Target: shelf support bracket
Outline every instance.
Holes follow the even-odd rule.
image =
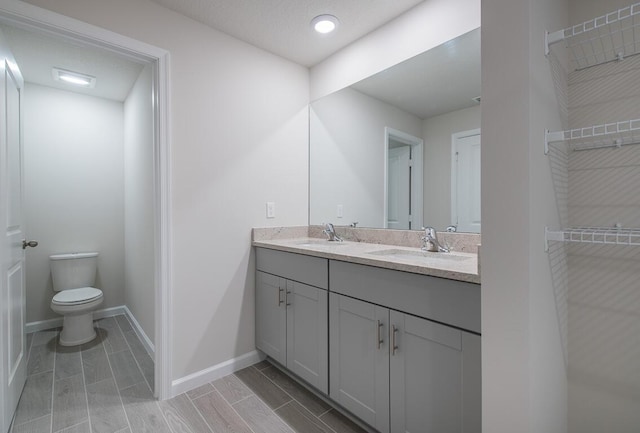
[[[554,231],[550,230],[546,225],[545,227],[545,252],[549,252],[549,241],[564,241],[564,236],[562,231]]]
[[[548,130],[545,131],[544,153],[546,156],[549,152],[549,143],[559,142],[564,140],[564,133],[563,131],[551,132]]]
[[[545,56],[548,56],[550,52],[550,46],[565,39],[564,30],[559,30],[551,33],[547,32],[549,31],[545,32]]]

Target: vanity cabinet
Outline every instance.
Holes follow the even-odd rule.
[[[382,433],[439,433],[443,432],[480,433],[481,424],[480,287],[476,284],[262,248],[256,248],[256,346],[273,359],[322,392],[351,413]]]
[[[480,335],[424,318],[424,312],[434,308],[417,299],[407,298],[407,292],[415,288],[421,290],[433,303],[447,305],[447,293],[437,296],[430,290],[440,291],[440,279],[359,265],[330,261],[331,290],[329,311],[330,343],[330,397],[382,433],[419,432],[481,432],[481,364]],[[414,311],[423,317],[379,305],[382,286],[397,299],[397,303],[412,302]],[[455,290],[473,290],[480,293],[477,284],[465,288],[466,283],[452,282],[451,303],[461,294]],[[451,310],[450,320],[457,321],[461,318]],[[480,306],[478,297],[476,306],[478,317]],[[474,299],[476,293],[468,292]]]
[[[328,325],[327,260],[314,257],[258,248],[256,257],[256,347],[313,386],[324,393],[328,393]]]

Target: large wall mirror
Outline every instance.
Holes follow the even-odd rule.
[[[413,229],[428,225],[443,231],[447,226],[455,225],[459,231],[480,232],[480,52],[480,29],[476,29],[346,88],[312,102],[310,108],[310,224],[334,223],[339,226],[357,222],[359,227]]]

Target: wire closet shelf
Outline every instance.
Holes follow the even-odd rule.
[[[584,227],[582,228],[571,228],[554,231],[545,227],[545,237],[547,245],[549,241],[571,242],[578,243],[603,244],[612,245],[640,246],[640,228],[614,228],[592,227]]]
[[[546,54],[548,54],[552,45],[565,40],[570,55],[570,63],[573,70],[579,70],[605,63],[620,60],[640,53],[640,3],[636,3],[572,27],[546,34]]]
[[[547,130],[545,138],[545,154],[547,154],[549,149],[549,144],[559,142],[566,142],[569,148],[574,151],[585,150],[609,147],[619,147],[629,144],[636,144],[640,143],[640,119],[634,119],[586,127],[562,131],[551,132]]]

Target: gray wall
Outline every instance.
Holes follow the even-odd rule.
[[[87,0],[79,7],[77,0],[30,0],[36,5],[168,50],[171,56],[171,177],[172,283],[173,346],[172,373],[174,380],[254,351],[254,279],[251,243],[251,227],[305,225],[308,220],[308,131],[309,73],[307,69],[238,40],[146,0]],[[268,200],[276,202],[276,219],[266,219],[265,204]]]
[[[567,378],[562,338],[562,321],[557,309],[549,259],[544,243],[544,226],[560,226],[560,210],[555,198],[550,161],[543,153],[545,129],[563,129],[562,107],[567,104],[555,90],[551,65],[544,55],[544,35],[546,30],[564,28],[567,24],[567,2],[555,0],[487,0],[482,2],[482,307],[483,431],[495,433],[520,432],[567,432]]]
[[[480,128],[481,116],[480,106],[472,107],[433,117],[424,120],[422,126],[422,137],[425,143],[424,164],[424,195],[429,199],[424,201],[424,224],[435,227],[439,230],[443,230],[452,223],[451,210],[452,134]]]
[[[154,262],[155,258],[154,239],[153,134],[152,87],[152,72],[150,66],[145,66],[124,103],[124,246],[125,268],[125,303],[151,342],[155,342],[155,287]]]
[[[37,85],[26,82],[23,101],[24,132],[25,213],[29,236],[39,241],[38,248],[27,250],[26,286],[27,298],[27,323],[60,317],[49,308],[53,293],[48,256],[55,253],[94,251],[99,252],[97,286],[105,292],[102,308],[122,305],[124,301],[124,207],[123,103],[78,94]]]
[[[310,208],[310,224],[319,224],[330,222],[345,226],[356,220],[361,227],[384,227],[384,203],[385,127],[390,127],[420,138],[421,134],[421,119],[400,109],[352,89],[347,88],[314,102],[310,111]],[[337,207],[343,205],[344,213],[342,219],[337,218]]]

